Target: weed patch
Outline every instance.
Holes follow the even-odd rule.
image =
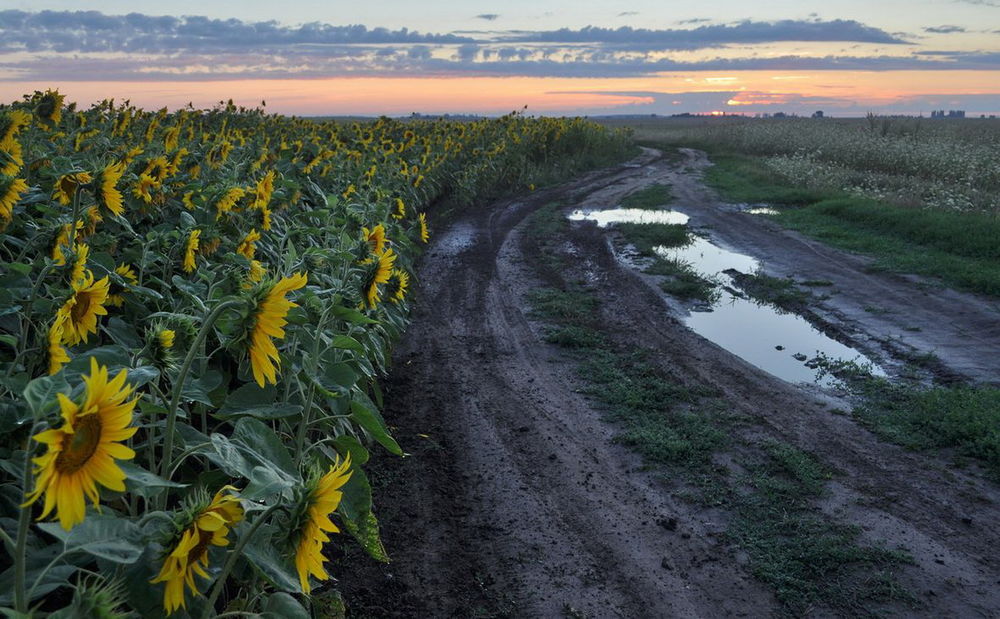
[[[653,184],[629,195],[621,201],[622,208],[656,209],[669,204],[673,199],[670,186],[663,184]]]

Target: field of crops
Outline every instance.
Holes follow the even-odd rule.
[[[913,118],[872,117],[865,119],[810,119],[806,118],[758,119],[728,117],[696,119],[646,119],[632,123],[640,140],[758,156],[763,158],[767,166],[786,180],[816,189],[832,189],[909,206],[927,206],[952,210],[1000,213],[1000,121],[993,119],[933,120]]]
[[[352,539],[378,561],[386,561],[364,467],[372,447],[403,454],[389,431],[378,381],[387,371],[392,344],[407,326],[413,263],[430,234],[426,212],[463,206],[510,190],[520,191],[627,155],[629,136],[577,119],[536,119],[515,115],[467,123],[381,120],[350,125],[281,117],[222,103],[215,109],[147,112],[108,100],[81,112],[52,90],[0,108],[0,429],[6,437],[0,444],[0,606],[22,614],[36,608],[58,617],[114,616],[128,608],[143,617],[262,613],[275,617],[308,616],[308,607],[331,613],[342,603],[330,580],[341,567],[325,560],[326,547]]]

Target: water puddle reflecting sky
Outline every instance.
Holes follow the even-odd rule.
[[[681,212],[669,210],[656,210],[632,208],[619,208],[600,210],[578,209],[569,214],[568,218],[573,221],[595,221],[599,227],[606,227],[611,224],[620,223],[643,223],[686,224],[690,218]]]
[[[806,362],[821,353],[833,360],[854,361],[863,365],[870,365],[874,375],[885,376],[884,371],[858,351],[825,335],[800,316],[785,312],[770,304],[756,302],[722,290],[719,298],[708,311],[691,311],[684,321],[695,332],[767,372],[793,383],[818,383],[825,386],[834,386],[838,380],[828,375],[817,379],[817,369],[806,366]],[[760,270],[760,262],[750,256],[722,248],[703,237],[695,236],[691,244],[678,248],[656,247],[655,252],[665,259],[678,260],[688,264],[700,275],[731,288],[736,288],[734,281],[725,271],[731,269],[747,274]],[[572,221],[590,220],[602,227],[621,222],[648,223],[686,223],[689,217],[678,211],[664,211],[637,209],[577,210],[568,216]]]

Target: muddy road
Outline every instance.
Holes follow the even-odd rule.
[[[668,160],[648,148],[636,161],[512,200],[473,208],[436,233],[419,267],[414,319],[395,353],[385,415],[409,458],[379,456],[373,467],[376,508],[392,563],[379,566],[352,554],[347,564],[359,568],[338,576],[350,613],[356,616],[677,617],[775,616],[786,612],[772,589],[753,575],[744,552],[726,534],[732,514],[685,499],[686,481],[643,466],[641,458],[613,440],[618,431],[582,392],[574,361],[545,341],[525,297],[545,282],[541,256],[524,239],[529,214],[556,200],[567,210],[612,207],[627,195],[651,183],[669,183],[691,226],[720,246],[755,257],[767,274],[830,281],[835,292],[813,309],[852,348],[880,357],[891,375],[894,355],[934,350],[944,372],[981,381],[1000,376],[1000,334],[996,304],[974,296],[933,288],[914,278],[868,271],[866,260],[831,249],[721,202],[700,182],[699,171],[708,163],[700,153],[685,150],[683,161]],[[1000,535],[997,485],[974,470],[956,470],[945,457],[908,451],[880,440],[834,408],[845,406],[834,393],[781,380],[684,326],[686,310],[627,264],[607,230],[576,223],[559,250],[575,259],[575,272],[601,300],[602,323],[617,346],[655,349],[658,362],[682,383],[710,388],[741,418],[739,446],[772,436],[808,452],[834,472],[817,510],[860,528],[863,541],[905,551],[913,559],[894,575],[912,599],[871,609],[897,616],[1000,617]],[[840,612],[817,606],[809,614],[834,617]],[[875,313],[863,309],[876,303],[887,311]]]

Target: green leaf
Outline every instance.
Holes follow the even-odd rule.
[[[276,588],[292,593],[301,593],[302,591],[297,574],[288,557],[283,556],[279,549],[286,546],[285,540],[283,540],[277,527],[271,524],[265,524],[260,527],[252,539],[244,547],[244,555],[257,570]]]
[[[281,493],[295,486],[294,482],[278,474],[270,467],[257,466],[252,469],[249,484],[239,493],[242,498],[252,501],[258,501]]]
[[[310,613],[292,596],[283,592],[276,592],[269,597],[263,609],[262,616],[263,619],[311,619]]]
[[[128,348],[139,350],[142,346],[142,341],[133,327],[118,317],[113,317],[104,325],[104,329],[108,332],[116,343]]]
[[[181,392],[182,399],[189,402],[198,402],[211,407],[215,406],[209,394],[222,384],[223,378],[222,374],[215,370],[208,370],[203,375],[192,378],[190,373]]]
[[[356,400],[350,403],[351,411],[351,419],[371,434],[373,438],[381,444],[390,452],[396,455],[404,455],[397,442],[389,435],[382,419],[369,409]]]
[[[234,428],[231,438],[234,443],[240,443],[244,453],[249,453],[258,459],[263,466],[276,466],[293,478],[297,477],[295,465],[289,452],[284,443],[269,426],[253,418],[241,418],[234,424]]]
[[[124,518],[113,516],[89,515],[83,522],[66,531],[57,523],[41,523],[37,525],[40,529],[62,541],[65,553],[83,552],[102,559],[121,564],[130,564],[135,562],[143,552],[142,536],[139,527]]]
[[[337,512],[342,518],[345,529],[357,540],[370,556],[381,562],[389,562],[389,558],[379,536],[379,529],[377,520],[371,510],[372,506],[371,487],[363,470],[359,467],[352,466],[350,479],[342,488],[343,496]]]
[[[333,315],[346,321],[358,324],[378,324],[378,321],[370,318],[366,316],[357,310],[341,306],[335,306],[330,309]]]
[[[242,386],[228,395],[224,405],[214,416],[224,419],[245,416],[268,420],[284,418],[300,415],[302,411],[302,406],[288,403],[276,403],[277,393],[275,386],[269,385],[265,388],[261,388],[252,382]]]
[[[23,395],[32,413],[37,417],[41,417],[57,407],[58,403],[57,398],[57,393],[70,393],[70,387],[62,373],[54,376],[46,376],[35,379],[28,383],[24,390]]]
[[[119,461],[118,465],[126,475],[126,486],[129,492],[135,493],[146,498],[153,497],[170,488],[186,488],[188,484],[177,483],[163,478],[136,465],[126,461]]]
[[[335,348],[351,350],[358,352],[363,352],[364,348],[362,344],[352,337],[344,335],[339,335],[334,337],[331,346]]]

